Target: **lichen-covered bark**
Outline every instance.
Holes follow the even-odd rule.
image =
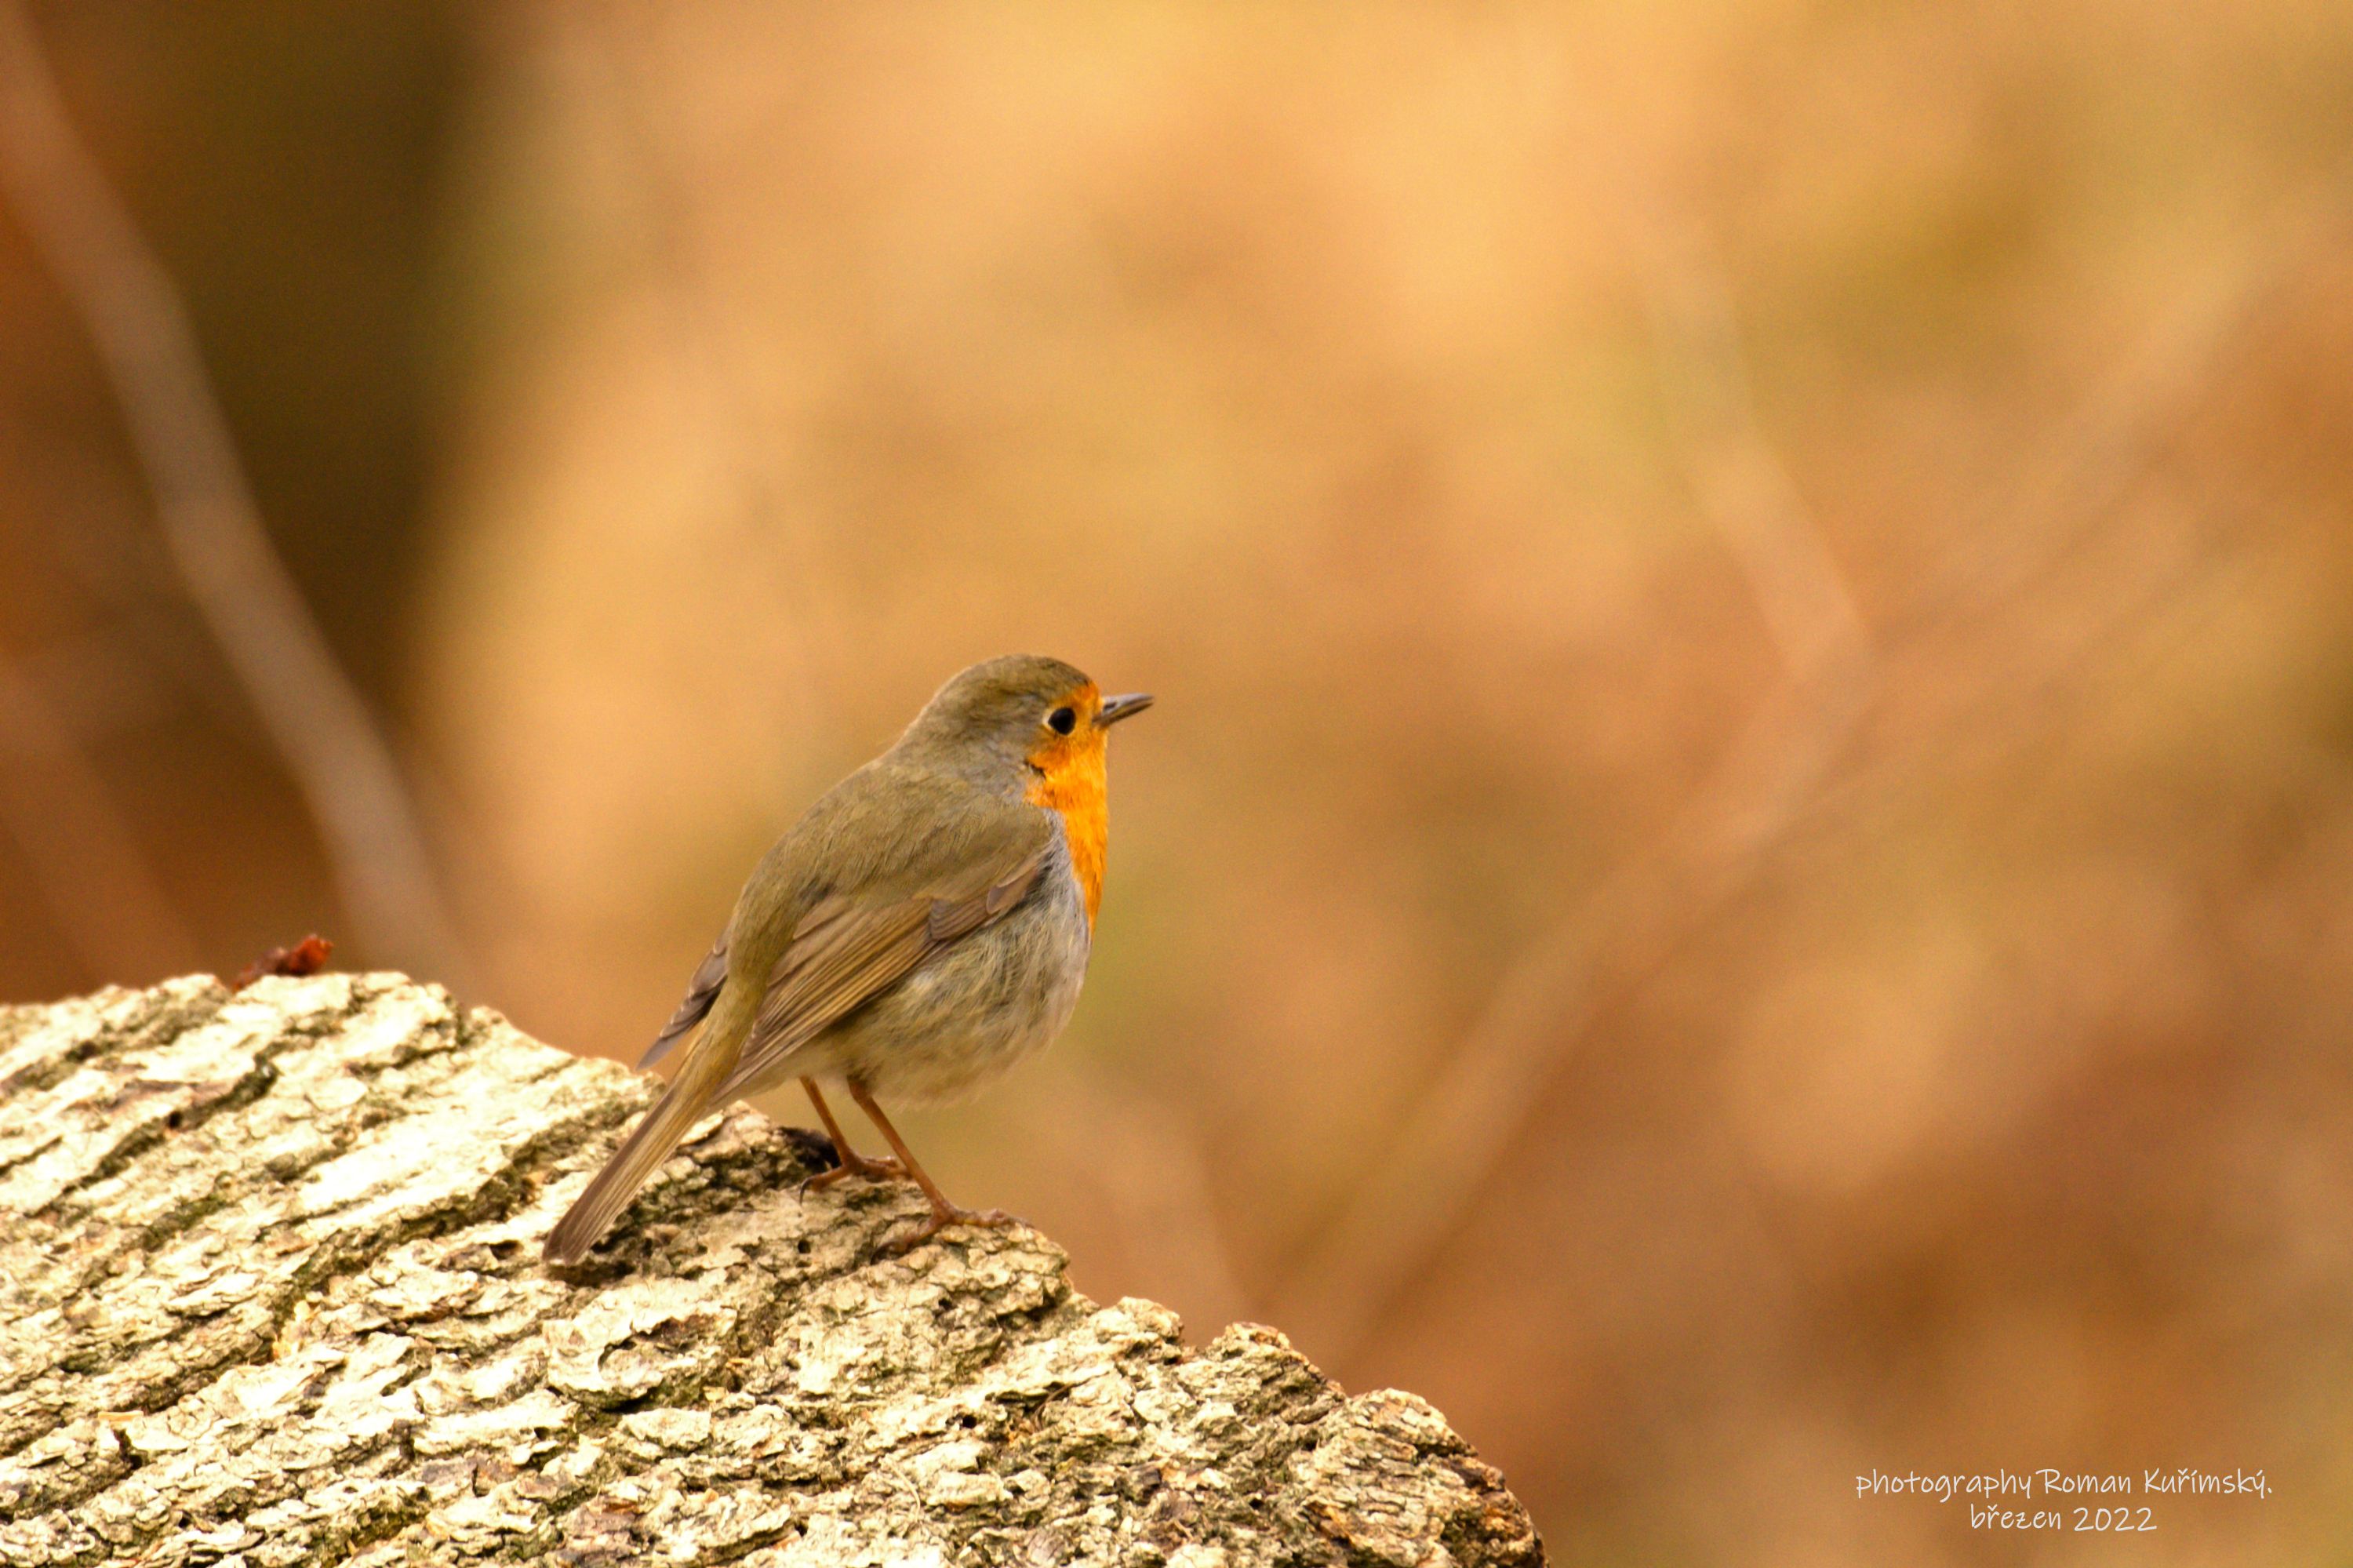
[[[1526,1513],[1430,1405],[1403,1393],[1345,1396],[1270,1330],[1238,1325],[1189,1350],[1168,1310],[1136,1299],[1101,1308],[1070,1289],[1060,1252],[1032,1231],[955,1232],[897,1258],[875,1244],[922,1207],[903,1186],[853,1184],[797,1197],[826,1147],[740,1107],[701,1127],[588,1266],[551,1272],[537,1244],[649,1092],[640,1078],[534,1044],[488,1012],[459,1017],[440,991],[390,975],[267,980],[234,997],[205,978],[0,1013],[0,1562],[369,1565],[419,1562],[858,1563],[1540,1563]]]

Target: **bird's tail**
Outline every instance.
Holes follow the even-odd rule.
[[[670,1156],[690,1128],[706,1113],[716,1091],[733,1070],[754,1015],[751,1008],[728,1005],[735,999],[732,991],[723,996],[680,1073],[551,1232],[543,1249],[548,1261],[567,1266],[578,1262],[598,1240],[648,1178]]]

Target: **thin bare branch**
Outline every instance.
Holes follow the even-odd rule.
[[[1760,417],[1728,283],[1705,238],[1686,222],[1661,219],[1641,276],[1663,381],[1672,411],[1683,427],[1685,464],[1699,508],[1727,545],[1795,681],[1827,664],[1869,658],[1869,634],[1845,578]]]
[[[2156,323],[2134,353],[2116,366],[2101,390],[2057,430],[2028,466],[1973,523],[1957,531],[1956,547],[1890,626],[1905,636],[1932,625],[1964,624],[2042,577],[2109,518],[2147,475],[2156,454],[2207,393],[2216,364],[2248,341],[2284,287],[2321,255],[2343,245],[2348,176],[2341,176],[2297,201],[2230,263],[2207,270],[2188,281],[2182,297]],[[2024,524],[1996,528],[2006,518]]]
[[[1739,567],[1788,669],[1788,681],[1767,699],[1656,850],[1627,866],[1515,962],[1477,1025],[1319,1246],[1293,1275],[1277,1314],[1320,1326],[1318,1347],[1335,1359],[1350,1354],[1397,1294],[1461,1222],[1498,1169],[1547,1083],[1602,1009],[1655,973],[1703,921],[1746,884],[1759,857],[1816,789],[1868,705],[1875,669],[1870,638],[1844,579],[1757,416],[1726,286],[1692,236],[1662,230],[1645,275],[1663,374],[1687,429],[1684,444],[1694,498]]]
[[[1453,1231],[1492,1179],[1565,1058],[1603,1012],[1636,993],[1757,876],[1778,843],[1812,820],[1851,756],[1878,790],[1936,753],[1931,737],[1865,747],[1859,731],[1892,679],[1885,667],[1950,626],[1978,623],[2022,595],[2119,514],[2213,380],[2217,365],[2251,340],[2270,302],[2339,228],[2338,203],[2333,191],[2251,243],[2244,264],[2186,295],[2080,418],[2060,429],[2045,459],[1986,514],[2010,525],[1971,528],[1965,551],[1933,573],[1873,651],[1753,417],[1721,292],[1668,262],[1661,274],[1683,285],[1654,294],[1666,365],[1691,410],[1707,411],[1693,461],[1695,492],[1733,546],[1791,670],[1791,680],[1765,702],[1693,805],[1657,843],[1523,955],[1409,1128],[1384,1146],[1383,1160],[1279,1297],[1278,1316],[1320,1326],[1318,1351],[1344,1360]],[[2194,549],[2168,551],[2120,588],[2117,612],[2043,658],[2074,664],[2115,630],[2134,623],[2198,556]],[[2017,674],[2006,689],[2048,696],[2066,672],[2048,667]]]
[[[392,753],[270,545],[175,287],[73,126],[22,0],[0,0],[0,182],[38,251],[90,334],[155,500],[162,534],[176,572],[301,789],[323,840],[337,893],[372,960],[405,964],[463,985],[462,953]]]

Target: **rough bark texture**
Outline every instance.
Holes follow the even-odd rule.
[[[624,1069],[572,1058],[396,975],[268,980],[237,996],[202,978],[0,1014],[0,1562],[280,1564],[453,1562],[858,1563],[1540,1563],[1543,1554],[1524,1509],[1428,1404],[1392,1391],[1346,1397],[1270,1330],[1238,1325],[1187,1349],[1172,1312],[1139,1299],[1101,1308],[1070,1289],[1061,1252],[1032,1231],[955,1232],[901,1258],[878,1254],[877,1240],[922,1211],[904,1185],[847,1184],[798,1200],[796,1184],[828,1159],[825,1143],[738,1108],[701,1127],[587,1266],[551,1273],[538,1244],[649,1089]]]

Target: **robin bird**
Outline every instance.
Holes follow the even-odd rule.
[[[932,1104],[972,1092],[1052,1039],[1066,1023],[1082,989],[1106,862],[1106,737],[1111,726],[1151,705],[1149,694],[1104,696],[1082,672],[1051,658],[1015,654],[978,663],[948,680],[892,746],[823,795],[765,854],[743,887],[726,927],[692,977],[685,998],[639,1064],[649,1065],[701,1024],[676,1077],[550,1234],[544,1252],[554,1263],[577,1263],[693,1124],[712,1108],[798,1077],[841,1159],[819,1181],[904,1174],[922,1187],[932,1214],[893,1246],[903,1251],[954,1224],[1003,1225],[1008,1215],[957,1208],[922,1168],[876,1100]],[[897,1159],[859,1157],[833,1117],[818,1079],[839,1081],[889,1142]]]

